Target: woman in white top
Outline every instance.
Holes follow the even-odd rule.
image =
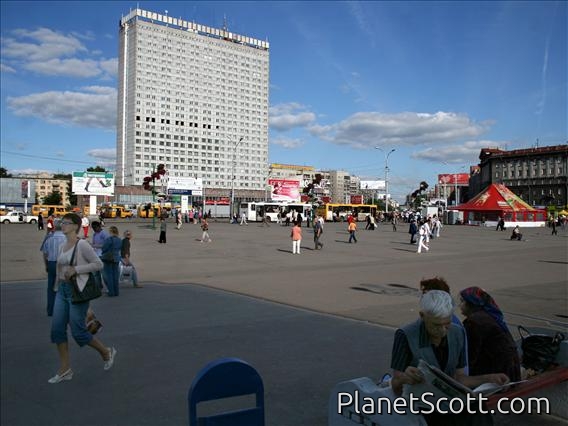
[[[61,222],[62,229],[67,241],[61,245],[60,252],[57,261],[57,274],[54,288],[57,293],[54,308],[51,333],[51,339],[57,346],[60,362],[60,366],[56,375],[48,380],[49,383],[58,383],[62,381],[72,380],[73,372],[70,367],[67,331],[67,326],[70,326],[73,337],[79,346],[88,345],[95,349],[101,356],[104,362],[104,369],[108,370],[112,367],[116,353],[116,349],[106,347],[86,329],[86,317],[90,302],[72,304],[72,289],[71,278],[76,277],[77,283],[80,290],[84,289],[90,272],[96,272],[101,270],[103,266],[102,262],[87,241],[78,238],[78,233],[82,227],[81,218],[72,212],[64,216]],[[75,258],[71,266],[71,259],[76,246]]]

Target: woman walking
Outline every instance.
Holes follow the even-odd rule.
[[[109,370],[113,365],[117,349],[107,347],[99,340],[93,337],[86,327],[86,317],[90,302],[72,303],[73,284],[71,280],[75,278],[79,291],[84,289],[90,273],[100,271],[103,266],[102,262],[96,254],[88,242],[78,238],[78,233],[81,228],[81,218],[72,212],[63,216],[61,224],[66,241],[61,247],[57,263],[57,271],[55,289],[57,291],[53,315],[51,334],[51,341],[57,345],[60,363],[57,374],[47,381],[53,384],[73,379],[73,372],[70,365],[67,330],[68,324],[71,329],[72,336],[80,347],[87,345],[95,349],[100,355],[104,362],[104,370]]]
[[[291,231],[291,236],[293,244],[293,247],[292,254],[300,254],[301,241],[302,237],[302,230],[300,226],[301,222],[297,221],[296,221]]]

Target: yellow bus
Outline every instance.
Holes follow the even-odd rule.
[[[107,205],[101,207],[100,211],[103,218],[129,218],[133,216],[133,212],[129,209],[125,208],[124,206],[114,205]]]
[[[338,222],[346,221],[348,216],[352,214],[357,221],[364,221],[367,215],[375,216],[377,209],[376,205],[358,204],[350,204],[328,203],[317,208],[316,212],[324,218],[324,220]]]
[[[38,216],[41,211],[42,216],[45,217],[49,216],[50,213],[58,217],[63,216],[70,211],[64,206],[60,205],[40,205],[34,204],[32,207],[31,212],[33,216]]]

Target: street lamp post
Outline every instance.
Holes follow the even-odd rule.
[[[388,174],[389,170],[388,165],[388,160],[389,156],[397,149],[392,149],[387,153],[380,147],[374,147],[377,149],[381,151],[385,154],[385,207],[385,213],[388,213]]]
[[[240,144],[243,140],[245,138],[241,137],[237,142],[235,142],[233,149],[233,161],[232,168],[231,191],[231,209],[230,207],[231,220],[232,222],[234,215],[234,198],[235,192],[234,190],[236,174],[236,157],[237,149]]]

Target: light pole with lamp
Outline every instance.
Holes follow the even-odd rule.
[[[233,149],[233,161],[232,168],[231,191],[231,206],[230,210],[231,218],[231,222],[232,222],[234,215],[234,200],[235,190],[234,192],[235,181],[236,175],[235,177],[236,169],[236,157],[237,149],[241,142],[243,141],[244,137],[242,137],[236,142],[235,143]]]
[[[377,149],[381,151],[385,154],[385,213],[388,213],[388,174],[389,170],[388,165],[388,160],[389,156],[397,149],[392,149],[387,153],[383,150],[384,149],[378,146],[374,148]]]

